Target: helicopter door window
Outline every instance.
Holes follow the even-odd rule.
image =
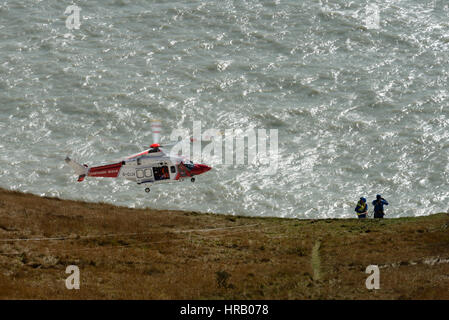
[[[175,166],[172,166],[170,167],[171,173],[176,173],[176,169]]]
[[[156,181],[170,179],[169,171],[168,166],[164,166],[160,167],[153,167],[153,169],[154,177]]]
[[[145,173],[145,177],[152,177],[152,173],[150,169],[147,169],[143,172]]]

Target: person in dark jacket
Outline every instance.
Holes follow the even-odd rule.
[[[372,203],[374,207],[374,218],[383,218],[384,216],[385,215],[383,206],[386,205],[388,205],[388,202],[378,194],[376,197],[376,199],[372,201]]]
[[[366,216],[368,209],[368,205],[366,202],[366,198],[362,197],[361,197],[356,206],[355,211],[357,214],[359,219],[367,218],[366,217]]]

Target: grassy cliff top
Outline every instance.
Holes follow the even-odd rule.
[[[196,299],[449,299],[449,214],[443,213],[427,216],[377,220],[337,219],[307,220],[272,218],[260,218],[148,209],[133,209],[98,203],[90,203],[43,197],[0,189],[0,299],[7,299]],[[69,290],[65,288],[66,268],[70,265],[78,265],[82,281],[80,290]],[[365,270],[368,265],[378,265],[380,269],[380,290],[368,290],[365,286],[366,275]]]

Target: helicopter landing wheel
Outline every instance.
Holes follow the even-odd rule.
[[[146,188],[145,191],[147,193],[151,192],[150,191],[150,188]]]
[[[194,183],[195,182],[195,178],[191,178],[191,182]]]

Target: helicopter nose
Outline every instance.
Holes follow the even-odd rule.
[[[212,168],[206,165],[202,164],[195,164],[193,169],[192,172],[193,174],[198,175],[206,172],[212,169]]]

